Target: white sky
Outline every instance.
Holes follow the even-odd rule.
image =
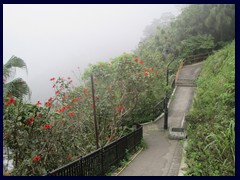
[[[52,77],[72,77],[75,81],[72,71],[77,71],[77,67],[80,67],[81,71],[88,66],[89,62],[93,64],[98,61],[107,61],[111,58],[118,56],[125,52],[130,52],[136,48],[140,40],[143,36],[143,30],[155,19],[160,18],[162,13],[171,12],[177,16],[179,8],[175,5],[159,4],[106,5],[102,4],[94,5],[79,4],[75,5],[53,5],[49,4],[45,5],[26,5],[22,4],[16,5],[8,4],[3,6],[3,64],[13,55],[20,57],[25,61],[28,67],[28,76],[18,72],[20,76],[24,78],[30,86],[32,93],[32,97],[31,101],[34,103],[39,100],[45,101],[54,94],[51,82],[48,80]]]

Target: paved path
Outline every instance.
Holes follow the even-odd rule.
[[[172,140],[168,139],[168,131],[163,129],[163,118],[152,124],[144,125],[143,130],[143,137],[148,147],[140,153],[128,166],[128,167],[119,174],[119,176],[176,176],[178,175],[182,154],[182,146],[178,140]],[[194,92],[195,88],[193,84],[194,81],[198,76],[200,72],[202,63],[197,63],[192,65],[184,66],[179,75],[179,78],[177,82],[177,87],[171,103],[169,109],[168,127],[181,127],[181,122],[184,115],[189,109],[191,105]]]

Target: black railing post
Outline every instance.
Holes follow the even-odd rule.
[[[96,111],[95,100],[94,89],[93,76],[91,73],[91,78],[92,92],[93,106],[94,121],[95,127],[96,141],[96,147],[98,150],[99,146],[99,141],[98,138],[99,140],[98,125],[96,117]]]
[[[175,57],[173,57],[173,60],[168,63],[166,71],[166,90],[165,94],[164,107],[164,129],[168,129],[168,106],[167,108],[168,104],[168,89],[169,69],[170,64],[175,60]]]
[[[102,173],[100,173],[104,176],[105,175],[104,162],[104,148],[102,147],[100,152],[101,154],[101,163]]]

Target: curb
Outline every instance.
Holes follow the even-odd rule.
[[[186,154],[185,147],[187,146],[187,142],[186,139],[183,143],[182,156],[179,169],[178,174],[178,176],[186,176],[183,174],[187,171],[184,170],[187,168],[187,164],[185,162],[185,158]]]
[[[142,152],[143,148],[142,148],[134,155],[133,156],[129,162],[117,173],[113,176],[118,176],[131,162]]]

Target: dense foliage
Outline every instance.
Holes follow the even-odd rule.
[[[214,49],[218,49],[222,47],[227,42],[232,41],[235,37],[235,5],[231,4],[193,4],[195,5],[190,5],[182,10],[182,13],[178,17],[174,18],[170,15],[165,16],[163,22],[163,18],[153,21],[152,25],[147,27],[145,31],[147,37],[139,43],[139,48],[135,52],[139,57],[148,60],[156,60],[160,57],[167,51],[174,54],[179,57],[184,58],[190,55],[195,55],[203,52],[210,51]],[[152,29],[157,25],[158,25],[154,32]]]
[[[202,175],[235,175],[235,42],[232,43],[208,58],[204,65],[199,79],[197,82],[196,96],[194,100],[193,107],[186,118],[188,126],[188,133],[187,162],[188,166],[187,175],[195,175],[193,176]]]
[[[183,9],[182,13],[176,18],[169,13],[154,21],[152,25],[148,26],[145,31],[146,36],[132,54],[124,54],[113,59],[109,62],[99,62],[85,70],[78,87],[73,87],[71,78],[51,78],[55,95],[46,102],[36,102],[36,104],[27,104],[22,101],[22,97],[14,95],[14,91],[22,92],[23,91],[30,92],[28,86],[18,88],[4,84],[4,106],[3,110],[4,132],[4,146],[7,152],[10,151],[14,164],[14,169],[10,175],[41,175],[82,156],[96,149],[93,115],[93,106],[90,74],[94,76],[95,96],[98,127],[99,146],[101,147],[130,132],[133,124],[147,122],[155,118],[150,110],[165,96],[165,92],[171,89],[170,85],[166,88],[166,65],[174,58],[174,62],[170,68],[170,83],[173,78],[181,59],[185,57],[218,49],[235,38],[235,5],[202,5],[191,5]],[[232,141],[234,123],[233,96],[234,88],[233,79],[235,75],[232,69],[234,65],[233,56],[231,49],[233,44],[209,59],[205,66],[213,69],[204,68],[208,73],[204,80],[199,79],[198,99],[203,99],[204,103],[196,101],[193,114],[189,115],[190,121],[198,120],[203,122],[207,121],[212,133],[198,138],[205,138],[196,147],[201,147],[199,152],[208,152],[220,153],[218,158],[211,156],[209,163],[212,174],[229,174],[233,173],[232,166],[233,150],[232,146],[235,142],[225,140],[229,137]],[[190,140],[189,151],[191,157],[189,163],[193,162],[193,167],[198,171],[189,170],[189,174],[199,175],[205,174],[203,164],[197,161],[198,156],[208,156],[191,153],[193,147]],[[7,63],[4,67],[4,82],[10,74],[11,67]],[[205,88],[216,86],[216,93],[213,88],[206,97],[204,93]],[[220,150],[217,143],[228,143],[228,147]],[[220,164],[220,160],[224,160],[223,167],[213,166],[212,162]],[[204,115],[197,111],[197,105],[202,106],[199,111],[205,109]],[[201,129],[195,129],[198,134],[207,133]],[[226,83],[218,89],[216,85]],[[193,123],[189,130],[196,128]],[[222,136],[218,136],[217,131],[221,132]],[[204,143],[206,149],[201,149]],[[205,123],[198,127],[205,127]],[[25,82],[21,79],[20,85]],[[20,67],[26,67],[25,63]],[[191,140],[196,143],[196,139]]]
[[[34,105],[25,103],[20,99],[15,98],[11,96],[4,95],[4,144],[7,149],[11,151],[14,162],[14,169],[11,175],[40,175],[57,168],[96,149],[95,133],[94,129],[92,91],[91,87],[90,74],[94,73],[95,98],[99,133],[98,134],[100,148],[132,131],[131,126],[135,123],[139,122],[138,119],[130,119],[130,121],[124,121],[123,116],[132,113],[137,107],[141,111],[141,106],[146,105],[161,98],[161,94],[158,93],[163,87],[160,74],[158,73],[159,69],[144,61],[135,57],[134,55],[126,54],[114,59],[109,63],[100,63],[92,66],[84,73],[82,84],[78,87],[73,87],[71,78],[54,78],[49,79],[53,82],[53,88],[55,92],[55,96],[50,98],[46,103],[38,102]],[[149,116],[146,120],[151,120]]]

